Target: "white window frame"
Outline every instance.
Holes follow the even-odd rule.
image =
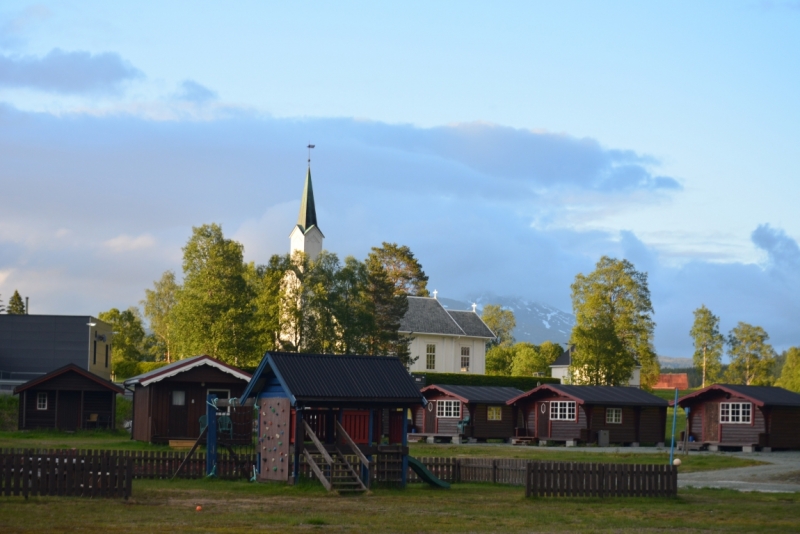
[[[622,408],[607,407],[606,410],[606,424],[622,424],[623,419],[622,418]]]
[[[172,390],[170,397],[170,406],[186,406],[186,390]],[[176,394],[182,394],[182,401],[180,404],[176,403],[177,397],[176,399]]]
[[[46,411],[48,408],[48,392],[37,392],[37,411]]]
[[[426,344],[426,370],[436,370],[436,344]]]
[[[731,424],[752,424],[752,403],[748,402],[720,402],[720,415],[719,419],[720,423]]]
[[[217,388],[211,388],[206,390],[206,396],[213,393],[217,394],[218,399],[224,397],[220,397],[219,394],[221,391],[227,393],[227,397],[224,398],[228,401],[231,397],[231,392],[229,389]],[[224,409],[218,409],[217,415],[230,415],[230,408],[229,406]]]
[[[550,401],[550,420],[557,420],[576,421],[577,419],[576,401]]]
[[[437,403],[437,418],[461,418],[461,402],[457,400],[439,400]]]
[[[502,421],[502,406],[487,406],[487,421],[494,422],[498,422]]]

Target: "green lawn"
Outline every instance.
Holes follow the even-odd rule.
[[[293,487],[284,485],[201,480],[197,481],[135,481],[131,501],[46,497],[24,499],[20,497],[0,497],[0,532],[214,532],[227,533],[255,531],[268,532],[500,532],[664,532],[668,530],[687,532],[796,532],[800,519],[800,495],[747,493],[719,490],[681,490],[677,499],[525,498],[523,488],[476,484],[453,485],[452,490],[435,490],[417,483],[404,490],[377,489],[370,496],[342,497],[326,493],[318,484],[308,483]]]
[[[66,448],[89,449],[138,450],[155,450],[162,451],[171,450],[167,445],[157,445],[131,440],[129,432],[118,430],[80,430],[72,433],[53,430],[34,430],[30,431],[8,431],[0,432],[0,448],[7,448],[62,449]]]
[[[647,453],[624,452],[620,453],[593,452],[591,447],[583,448],[546,447],[530,446],[491,446],[475,444],[462,445],[440,444],[419,444],[410,444],[410,454],[415,457],[476,457],[499,458],[516,458],[546,461],[555,461],[642,464],[669,464],[669,452]],[[750,466],[764,463],[757,460],[718,454],[693,454],[676,456],[682,460],[681,472],[690,472]]]

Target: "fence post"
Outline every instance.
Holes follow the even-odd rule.
[[[531,497],[531,480],[532,466],[531,462],[526,463],[525,486],[525,494],[526,498]]]
[[[492,483],[497,483],[497,460],[493,459],[492,462]]]

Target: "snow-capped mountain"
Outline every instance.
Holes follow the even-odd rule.
[[[478,313],[480,314],[484,305],[489,304],[497,304],[513,311],[516,319],[516,327],[514,331],[514,336],[517,341],[527,341],[538,345],[547,340],[566,346],[575,318],[570,314],[548,305],[516,297],[499,297],[485,294],[476,296],[467,301],[438,297],[444,307],[453,310],[470,310],[473,302],[478,305]]]

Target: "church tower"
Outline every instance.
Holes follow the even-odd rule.
[[[322,249],[324,236],[318,227],[316,214],[310,168],[310,164],[308,169],[297,223],[290,235],[290,254],[294,254],[297,249],[303,252],[312,260],[316,260]]]

